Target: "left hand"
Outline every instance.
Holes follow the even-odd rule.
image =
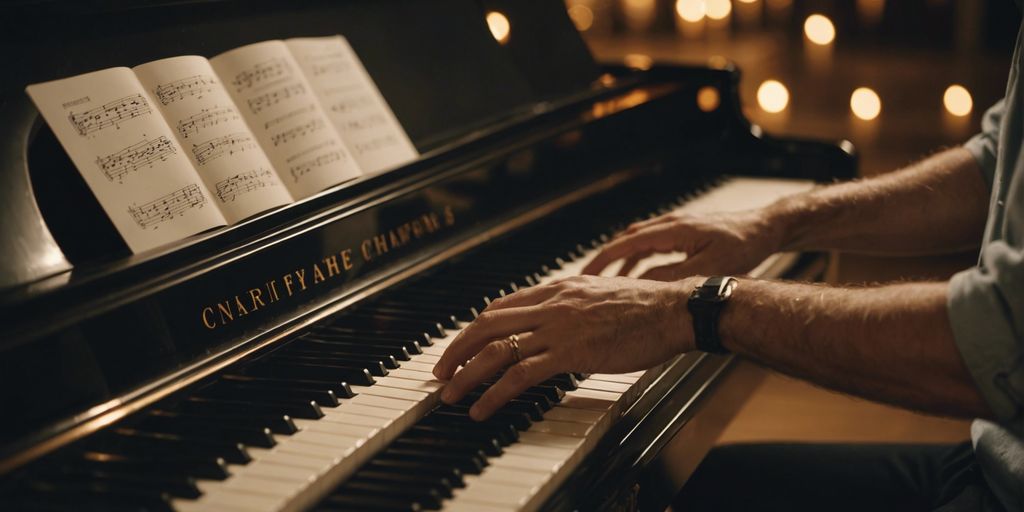
[[[487,418],[510,400],[553,375],[568,371],[622,373],[650,368],[677,354],[694,349],[693,334],[686,302],[699,277],[670,283],[618,277],[575,276],[540,286],[525,289],[492,302],[484,312],[458,335],[435,365],[433,372],[438,379],[451,379],[442,393],[442,400],[449,404],[457,402],[491,376],[506,368],[504,375],[483,394],[470,409],[470,416],[478,420]],[[510,345],[505,339],[513,334],[518,334],[522,361],[516,362]]]

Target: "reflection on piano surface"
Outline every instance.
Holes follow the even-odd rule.
[[[440,405],[431,367],[455,334],[498,296],[577,272],[595,248],[631,222],[659,213],[749,207],[822,180],[853,176],[855,161],[848,146],[764,136],[740,116],[733,70],[656,66],[646,71],[594,64],[558,1],[311,2],[306,8],[258,2],[264,12],[251,13],[234,0],[186,1],[141,7],[125,0],[85,16],[73,3],[28,7],[7,30],[28,43],[17,48],[32,77],[4,76],[5,91],[22,91],[24,84],[54,77],[53,62],[76,62],[77,72],[115,65],[108,41],[89,36],[91,22],[116,18],[131,26],[167,25],[132,35],[140,62],[168,53],[208,53],[266,39],[341,32],[347,36],[424,158],[390,172],[358,179],[300,202],[156,251],[131,256],[45,126],[33,132],[37,116],[22,96],[0,97],[0,105],[25,103],[24,115],[4,109],[0,135],[15,143],[0,147],[0,191],[11,206],[0,223],[0,245],[8,257],[0,266],[0,387],[5,411],[19,411],[0,422],[0,507],[16,510],[594,510],[611,508],[663,510],[748,391],[731,358],[688,353],[649,371],[623,375],[561,374],[527,391],[486,422],[469,421],[466,408],[483,388],[458,405]],[[297,90],[274,90],[274,77],[288,71],[271,62],[235,80],[234,87],[270,86],[248,105],[256,111]],[[137,208],[138,222],[151,224],[202,203],[187,188]],[[821,268],[818,256],[776,256],[756,272],[811,278]],[[77,118],[83,136],[141,111],[128,100]],[[225,201],[257,186],[262,171],[243,169],[211,190]],[[481,12],[503,11],[512,32],[531,23],[531,37],[512,33],[502,45],[491,38]],[[204,140],[202,129],[238,115],[218,108],[176,127],[191,140]],[[290,169],[294,180],[334,155],[319,147]],[[82,42],[57,55],[44,36],[58,30]],[[698,90],[720,94],[714,108],[698,105]],[[183,37],[173,52],[162,47],[169,32]]]

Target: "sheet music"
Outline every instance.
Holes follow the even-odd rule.
[[[229,94],[207,59],[196,56],[182,56],[152,62],[137,66],[134,70],[142,85],[159,97],[162,90],[171,101],[159,101],[156,106],[170,125],[175,127],[174,134],[207,188],[213,192],[213,202],[230,224],[262,211],[290,203],[294,200],[280,178],[272,172],[273,166]],[[222,193],[223,184],[240,176],[249,176],[246,186],[231,193]],[[250,77],[251,83],[260,83],[261,79]]]
[[[231,85],[226,89],[239,107],[241,116],[251,128],[255,139],[264,150],[293,197],[302,198],[361,175],[360,167],[322,109],[308,81],[283,41],[268,41],[237,48],[209,60],[219,77]],[[305,171],[297,174],[290,171],[300,165]],[[319,160],[320,165],[305,164]]]
[[[172,129],[159,114],[150,95],[132,72],[126,68],[112,68],[70,78],[28,86],[27,91],[110,218],[133,252],[141,252],[226,223],[218,209],[208,207],[209,192],[199,179],[184,150],[179,145]]]
[[[341,36],[290,39],[285,42],[324,108],[325,112],[365,173],[374,173],[390,169],[416,159],[418,153],[359,59],[345,38]]]

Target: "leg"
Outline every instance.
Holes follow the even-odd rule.
[[[969,442],[957,445],[742,444],[717,447],[707,456],[676,499],[673,508],[676,512],[781,510],[884,511],[931,510],[951,500],[962,492],[966,486],[983,483]]]

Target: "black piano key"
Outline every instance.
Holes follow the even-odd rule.
[[[274,434],[289,435],[296,433],[298,429],[291,417],[283,413],[268,413],[254,411],[237,413],[218,410],[216,407],[195,407],[194,411],[173,411],[160,409],[151,411],[148,413],[181,418],[190,418],[199,421],[210,421],[237,428],[269,428]]]
[[[260,427],[256,428],[248,427],[239,428],[208,420],[187,420],[157,415],[148,415],[141,418],[133,427],[143,431],[183,435],[191,435],[208,436],[225,441],[238,442],[253,446],[268,448],[275,446],[276,442],[269,427]]]
[[[221,375],[221,382],[227,382],[245,384],[256,384],[289,389],[308,389],[328,391],[337,398],[350,398],[356,395],[345,381],[333,380],[294,378],[279,378],[250,376],[232,373]]]
[[[85,467],[110,468],[114,470],[131,472],[143,474],[160,474],[168,476],[187,476],[215,480],[224,480],[231,475],[225,460],[219,457],[199,457],[187,454],[166,454],[152,455],[138,452],[126,454],[100,450],[87,450],[76,455],[77,458],[69,458],[69,463],[79,464]]]
[[[427,304],[421,304],[418,308],[398,307],[383,303],[373,302],[362,308],[367,312],[389,316],[428,319],[438,322],[444,327],[453,329],[458,328],[460,319],[451,311],[446,308],[430,307],[433,305]]]
[[[484,439],[493,437],[498,446],[506,446],[518,439],[518,430],[512,425],[506,422],[489,419],[482,421],[476,421],[461,413],[439,413],[435,412],[422,419],[416,427],[438,427],[442,429],[442,433],[434,434],[440,436],[444,431],[462,434],[479,439],[481,435],[473,436],[472,432],[478,432],[484,435]],[[489,444],[483,448],[490,449]],[[489,456],[495,453],[488,452]]]
[[[168,476],[80,467],[65,465],[40,474],[36,477],[58,486],[87,482],[103,483],[120,487],[158,494],[164,493],[177,497],[193,499],[198,498],[201,494],[194,478],[186,476]]]
[[[342,368],[353,371],[367,371],[373,376],[386,376],[388,373],[382,362],[378,360],[374,363],[363,363],[352,361],[346,358],[323,355],[316,355],[310,356],[296,355],[289,352],[282,352],[273,354],[262,360],[274,364],[309,364],[321,366],[329,366],[335,368]]]
[[[388,331],[403,331],[423,333],[431,337],[444,338],[447,334],[442,325],[436,321],[426,320],[403,319],[398,317],[379,315],[365,315],[353,312],[334,317],[330,325],[336,327]]]
[[[446,319],[450,317],[462,322],[470,322],[478,316],[478,311],[474,308],[467,308],[459,306],[453,306],[430,302],[426,303],[403,300],[387,295],[374,302],[370,307],[384,311],[404,312],[405,311],[422,311],[437,315]]]
[[[457,487],[465,487],[464,482],[456,483],[450,481],[447,477],[436,474],[433,466],[417,461],[410,462],[417,465],[423,470],[412,472],[404,472],[381,471],[376,468],[361,469],[351,476],[349,481],[367,481],[389,483],[396,485],[418,485],[425,486],[435,489],[445,498],[451,498],[453,489]]]
[[[294,341],[291,345],[297,348],[313,350],[339,350],[381,355],[392,357],[398,361],[410,361],[412,355],[422,353],[421,345],[414,341],[401,343],[379,342],[371,342],[357,338],[332,337],[328,338],[318,336],[314,333]],[[409,347],[415,351],[410,353]]]
[[[526,414],[532,421],[542,421],[544,410],[538,402],[524,399],[521,396],[506,403],[501,409],[519,412]],[[477,393],[468,393],[457,405],[469,407],[481,396]]]
[[[369,461],[360,468],[360,471],[367,471],[388,472],[396,474],[429,474],[434,477],[442,477],[448,480],[455,487],[464,487],[463,475],[459,469],[453,467],[437,466],[429,466],[417,461],[393,460],[382,460],[374,458]]]
[[[282,388],[260,383],[239,383],[227,381],[222,381],[196,392],[196,396],[206,396],[226,398],[247,399],[255,397],[262,399],[277,401],[299,401],[304,402],[313,401],[322,407],[337,407],[340,403],[336,395],[329,389],[324,389],[293,387]]]
[[[384,311],[370,304],[347,312],[335,318],[332,323],[343,324],[345,319],[363,318],[371,322],[379,321],[385,324],[390,321],[417,323],[421,323],[429,327],[428,333],[433,334],[443,332],[445,328],[454,327],[454,319],[450,317],[439,317],[433,314],[419,310],[397,312],[399,311]]]
[[[476,292],[458,292],[450,290],[442,290],[428,291],[408,289],[403,288],[390,292],[389,297],[402,301],[408,301],[412,303],[426,303],[443,304],[455,308],[472,308],[478,311],[483,311],[490,302],[491,296],[495,297],[499,296],[496,290],[482,293]]]
[[[515,411],[507,410],[498,410],[487,420],[499,423],[507,423],[522,431],[527,430],[532,425],[532,421],[527,414]],[[449,414],[462,416],[473,421],[468,415],[469,407],[460,405],[442,405],[430,414]]]
[[[408,438],[400,437],[393,442],[391,446],[396,448],[425,449],[436,450],[454,453],[471,453],[473,454],[482,453],[487,456],[497,456],[504,452],[502,447],[496,442],[491,445],[481,445],[481,443],[474,441],[454,439],[424,437],[422,438]]]
[[[246,414],[283,415],[296,418],[317,419],[323,417],[323,413],[319,406],[313,401],[278,402],[196,397],[189,397],[178,404],[181,410],[189,412],[198,412]]]
[[[143,491],[107,483],[89,482],[77,483],[34,481],[26,484],[26,491],[15,498],[16,502],[22,502],[29,506],[45,509],[52,507],[58,510],[89,510],[173,512],[170,495],[164,493]]]
[[[303,357],[317,357],[324,356],[344,359],[359,363],[363,363],[378,364],[387,369],[396,369],[400,367],[397,359],[390,355],[382,352],[372,353],[361,353],[357,350],[345,350],[341,348],[324,345],[306,344],[304,345],[294,344],[281,351],[285,354]]]
[[[399,487],[389,483],[367,482],[347,482],[337,489],[336,494],[345,495],[386,496],[418,503],[426,510],[440,510],[444,499],[436,490],[425,487],[403,486]],[[330,503],[332,496],[324,500]]]
[[[330,365],[288,362],[279,363],[269,362],[262,362],[251,365],[244,370],[246,375],[261,376],[284,378],[291,377],[338,380],[343,380],[352,384],[369,386],[376,382],[371,374],[365,369],[355,369],[348,367],[342,367]],[[295,417],[305,418],[308,416],[282,411]],[[319,410],[317,414],[313,419],[321,418],[322,414]]]
[[[486,457],[482,453],[478,456],[473,454],[457,454],[433,452],[428,450],[417,450],[397,448],[389,448],[375,456],[381,459],[392,459],[418,461],[440,464],[447,464],[460,469],[463,474],[480,474],[487,465]]]
[[[204,437],[147,432],[129,428],[117,428],[112,431],[104,434],[88,443],[92,447],[103,450],[113,450],[117,453],[130,455],[136,452],[158,455],[169,454],[187,454],[204,457],[221,458],[230,463],[247,464],[252,459],[242,443],[218,440]]]
[[[328,497],[322,502],[312,509],[313,512],[347,512],[356,511],[379,512],[420,512],[425,509],[418,502],[395,499],[387,496],[347,495],[335,494]]]
[[[430,336],[425,332],[417,330],[389,329],[372,329],[348,327],[337,325],[326,325],[316,327],[313,332],[319,336],[330,335],[345,336],[352,337],[369,342],[378,342],[380,343],[398,341],[403,342],[414,341],[423,346],[429,346],[433,344]]]
[[[341,343],[378,349],[398,347],[403,349],[410,354],[421,354],[423,346],[431,346],[432,342],[428,344],[411,336],[407,337],[391,337],[380,333],[348,332],[318,328],[300,339],[300,341],[308,340],[326,343]]]
[[[474,440],[481,443],[481,447],[486,451],[492,445],[496,444],[501,447],[509,446],[518,439],[518,432],[513,434],[502,428],[496,428],[491,425],[470,424],[466,422],[457,421],[441,418],[434,418],[430,420],[422,421],[407,430],[403,435],[408,438],[434,438]]]

